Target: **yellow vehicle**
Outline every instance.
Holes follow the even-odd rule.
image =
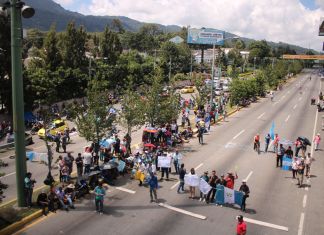
[[[64,128],[68,128],[68,124],[63,120],[59,119],[56,120],[55,119],[51,125],[50,125],[48,129],[49,133],[48,134],[52,135],[56,135],[57,132],[62,132],[66,129]],[[42,128],[38,131],[38,135],[40,138],[44,138],[45,136],[45,130],[46,129]]]
[[[185,86],[182,90],[181,88],[181,93],[194,93],[195,91],[195,87],[193,86]]]

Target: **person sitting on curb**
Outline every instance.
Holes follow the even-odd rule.
[[[49,205],[49,201],[46,192],[45,194],[45,190],[41,190],[43,191],[38,195],[37,200],[37,204],[42,210],[42,214],[45,216],[47,216],[46,207],[50,206]]]

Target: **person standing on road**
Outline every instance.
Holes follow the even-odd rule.
[[[152,173],[151,175],[150,173],[150,178],[148,182],[150,189],[150,194],[151,202],[150,200],[151,204],[153,202],[157,202],[158,199],[157,198],[158,181],[156,174],[157,173]],[[153,200],[153,196],[154,194],[154,198]]]
[[[295,146],[295,156],[298,157],[298,154],[300,150],[302,147],[302,142],[298,139],[300,138],[297,138],[294,144]]]
[[[219,179],[217,175],[216,176],[216,171],[214,170],[213,169],[212,174],[209,178],[208,184],[212,187],[208,193],[206,201],[207,204],[211,202],[213,203],[215,199],[216,191],[216,186],[219,182]]]
[[[225,187],[227,186],[227,183],[224,177],[224,174],[221,174],[221,177],[219,181],[219,184]]]
[[[243,193],[243,195],[241,209],[244,213],[246,210],[246,200],[249,196],[250,192],[248,185],[246,184],[246,180],[242,180],[242,184],[239,189],[239,191]]]
[[[277,150],[276,165],[276,167],[282,167],[283,157],[285,153],[285,150],[282,144],[280,144],[278,149]]]
[[[88,174],[90,173],[90,169],[92,161],[92,156],[90,152],[85,151],[85,153],[83,155],[84,170],[84,174]]]
[[[161,167],[162,175],[161,176],[161,180],[165,179],[164,178],[164,174],[166,174],[166,179],[168,182],[169,178],[169,168],[167,167]],[[167,154],[166,153],[162,153],[164,154],[161,156],[166,158],[167,156]]]
[[[270,143],[271,137],[269,133],[265,136],[265,151],[264,149],[265,153],[269,150],[268,149]]]
[[[278,148],[280,139],[278,134],[275,134],[273,145],[273,149],[274,153],[277,153]]]
[[[186,169],[184,168],[184,164],[182,163],[180,167],[179,174],[179,180],[180,180],[178,188],[177,193],[180,193],[180,189],[181,189],[183,193],[185,191],[184,188],[184,178],[186,174]]]
[[[73,164],[74,158],[70,152],[68,153],[67,154],[67,155],[64,159],[65,164],[68,166],[69,170],[69,174],[70,176],[73,170]]]
[[[207,182],[207,183],[209,182],[208,171],[205,171],[204,173],[200,178]],[[207,195],[202,192],[200,192],[200,201],[207,202]]]
[[[244,216],[240,215],[237,217],[238,223],[236,229],[236,234],[239,235],[246,235],[247,229],[246,223],[244,222],[243,217]]]
[[[106,194],[106,192],[104,188],[103,187],[103,183],[101,180],[98,185],[98,186],[95,187],[94,192],[95,196],[95,200],[96,212],[100,213],[101,216],[103,213],[103,207],[104,197]]]
[[[298,165],[297,173],[297,177],[299,188],[301,188],[303,184],[303,180],[305,165],[304,160],[302,157]]]
[[[31,179],[33,173],[27,172],[25,176],[24,183],[25,202],[26,207],[32,207],[32,199],[34,184],[37,182],[33,179]]]
[[[226,187],[232,189],[234,189],[235,179],[238,179],[237,173],[235,171],[235,177],[232,172],[228,172],[228,174],[226,178],[225,177],[226,183]]]
[[[179,172],[179,166],[181,165],[182,155],[178,152],[180,151],[176,150],[175,153],[174,152],[172,156],[175,169],[175,173],[178,174]]]
[[[308,178],[310,178],[310,171],[312,160],[311,154],[309,153],[308,153],[305,160],[305,165],[306,171],[305,176]]]
[[[59,154],[60,150],[60,145],[61,139],[60,141],[61,138],[59,133],[56,133],[55,138],[54,136],[54,141],[56,144],[56,152],[58,152]]]
[[[66,135],[62,135],[61,139],[62,147],[65,154],[66,152],[67,143],[67,139]]]
[[[195,186],[189,186],[189,188],[190,194],[189,199],[194,199],[195,195]],[[195,173],[195,169],[193,168],[191,168],[190,173],[190,175],[197,175]]]
[[[294,157],[292,163],[292,171],[293,179],[295,179],[297,174],[298,166],[299,165],[298,158],[296,157]]]
[[[77,169],[77,174],[79,180],[82,177],[83,173],[83,159],[81,153],[78,153],[78,157],[75,160],[76,165]]]
[[[313,141],[315,145],[314,146],[316,152],[319,148],[319,146],[321,139],[320,135],[318,132],[316,136],[315,136]]]
[[[202,145],[203,145],[203,136],[205,129],[205,122],[202,120],[201,120],[197,122],[198,134],[199,143]]]
[[[64,161],[62,156],[60,155],[59,154],[58,161],[59,176],[59,181],[61,182],[63,181],[62,170],[64,166]]]

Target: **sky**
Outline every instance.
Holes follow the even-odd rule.
[[[268,41],[281,42],[285,42],[321,51],[324,38],[317,35],[321,17],[324,17],[324,0],[54,0],[65,8],[74,11],[87,15],[95,15],[126,16],[133,19],[149,23],[158,23],[166,25],[170,25],[189,26],[198,28],[205,27],[209,27],[227,31],[241,36],[258,40],[265,39]]]

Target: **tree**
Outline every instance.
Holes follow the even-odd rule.
[[[231,61],[233,66],[235,67],[239,67],[242,66],[243,62],[244,62],[239,50],[235,48],[229,51],[227,56],[230,61]]]
[[[58,66],[60,66],[62,62],[62,58],[61,57],[60,52],[57,46],[58,39],[57,38],[55,29],[55,25],[52,25],[50,30],[47,34],[44,41],[43,54],[43,58],[46,65],[46,67],[52,71],[56,70]]]
[[[125,29],[124,29],[121,21],[117,18],[116,18],[112,20],[111,26],[112,30],[113,30],[119,33],[120,34],[124,33],[125,31]]]
[[[100,55],[106,60],[108,64],[115,65],[118,58],[122,51],[122,46],[119,40],[117,33],[113,32],[109,30],[108,26],[106,26],[106,27],[101,38]]]
[[[253,41],[249,46],[250,53],[249,56],[249,60],[252,64],[254,62],[254,58],[256,58],[256,62],[259,64],[265,57],[269,57],[270,55],[270,47],[265,40],[260,40],[262,41]]]
[[[115,120],[115,115],[108,112],[111,107],[108,99],[107,82],[108,81],[104,81],[96,79],[93,79],[88,82],[87,95],[87,104],[85,105],[74,104],[71,109],[72,115],[75,119],[75,123],[76,123],[80,136],[84,137],[87,141],[91,141],[96,144],[96,151],[98,151],[99,142],[107,133],[111,128],[112,125]]]
[[[73,69],[80,68],[80,69],[85,68],[85,66],[87,61],[85,55],[85,47],[86,39],[87,35],[83,27],[81,26],[77,29],[74,22],[70,22],[67,27],[66,31],[63,35],[62,41],[61,43],[63,47],[62,53],[62,57],[63,61],[65,67],[70,68],[75,68]]]
[[[246,46],[243,40],[239,39],[237,39],[235,43],[234,48],[238,50],[244,50]]]

